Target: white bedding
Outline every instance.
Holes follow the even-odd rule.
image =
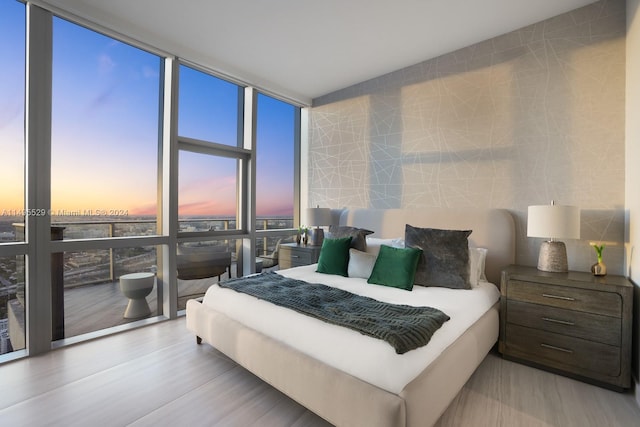
[[[392,346],[384,341],[363,335],[350,329],[329,324],[317,319],[274,305],[251,296],[213,285],[207,291],[203,303],[251,328],[274,338],[329,365],[385,390],[397,394],[446,348],[498,301],[500,294],[494,285],[484,282],[470,290],[455,290],[444,288],[415,286],[411,292],[389,287],[368,284],[365,279],[353,278],[315,273],[316,264],[279,271],[284,276],[316,283],[323,283],[357,294],[392,303],[436,307],[451,317],[433,336],[429,344],[401,355],[396,354]]]

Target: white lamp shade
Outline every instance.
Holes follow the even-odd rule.
[[[547,205],[528,206],[528,217],[527,236],[554,239],[580,239],[580,208],[573,206]]]
[[[308,208],[306,212],[307,224],[311,226],[321,226],[330,225],[332,221],[331,211],[330,208],[321,208],[317,207],[315,208]]]

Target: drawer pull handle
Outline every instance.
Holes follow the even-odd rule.
[[[542,320],[549,322],[554,323],[571,326],[573,326],[576,324],[573,322],[555,319],[544,317],[542,317]]]
[[[292,258],[300,258],[300,256],[296,255],[291,255]]]
[[[557,299],[569,301],[575,301],[575,298],[561,296],[549,294],[542,294],[543,297]]]
[[[541,347],[559,351],[567,353],[573,353],[573,350],[559,347],[542,343],[540,345]]]

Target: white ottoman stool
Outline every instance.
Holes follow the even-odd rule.
[[[151,314],[151,311],[145,297],[151,293],[155,282],[155,277],[154,273],[146,272],[141,272],[122,275],[119,280],[121,292],[130,299],[123,317],[132,319],[145,317]]]

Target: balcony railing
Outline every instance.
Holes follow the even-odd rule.
[[[155,247],[134,247],[136,248],[100,249],[52,255],[52,280],[61,288],[67,288],[102,283],[115,282],[120,275],[134,272],[147,271],[157,264]],[[98,221],[60,221],[52,224],[52,239],[102,238],[151,235],[155,234],[155,220],[147,219],[119,220],[110,219]],[[0,257],[0,318],[2,318],[2,303],[17,296],[21,300],[24,290],[24,257]],[[271,235],[263,237],[255,256],[271,253],[275,249],[278,239],[291,235],[293,219],[286,218],[262,218],[257,221],[257,230],[283,230],[282,235]],[[197,231],[235,229],[235,219],[221,218],[195,218],[180,220],[181,228]],[[5,241],[19,241],[24,239],[24,225],[13,222],[14,235],[7,238],[8,233],[4,232]],[[235,254],[236,250],[234,240],[211,240],[210,244],[227,245],[235,264]]]
[[[144,248],[108,249],[65,253],[62,261],[64,268],[64,287],[68,287],[114,281],[120,275],[145,269],[156,264],[154,246]],[[94,221],[57,221],[52,223],[52,229],[56,228],[57,233],[52,232],[52,240],[66,239],[109,238],[116,237],[156,235],[156,221],[152,219],[135,219],[131,220],[109,219]],[[292,234],[293,218],[275,217],[273,218],[261,218],[256,221],[256,230],[284,230],[282,235],[262,237],[255,256],[271,253],[275,248],[278,239]],[[194,231],[229,230],[235,229],[235,219],[198,217],[179,220],[179,229],[184,232]],[[14,223],[14,236],[9,236],[5,233],[5,241],[22,240],[24,235],[23,225]],[[235,260],[236,249],[233,239],[211,241],[218,245],[227,245]],[[11,281],[4,277],[0,270],[0,281],[8,285]]]

